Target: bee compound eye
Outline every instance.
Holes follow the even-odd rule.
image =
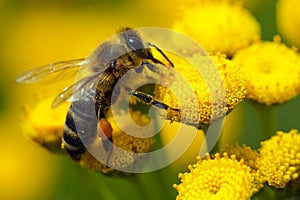
[[[143,44],[138,38],[134,37],[130,37],[128,40],[128,44],[129,43],[131,47],[133,47],[134,50],[139,50],[144,48]]]

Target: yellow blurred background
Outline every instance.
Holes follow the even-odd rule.
[[[0,199],[68,199],[75,196],[71,194],[78,185],[65,190],[57,188],[73,183],[61,179],[70,177],[61,177],[70,168],[62,166],[66,164],[73,167],[73,163],[63,160],[62,156],[52,154],[31,141],[27,141],[21,134],[20,127],[20,121],[22,117],[22,106],[29,101],[33,105],[32,97],[38,90],[47,90],[47,86],[39,85],[19,85],[14,83],[14,79],[25,70],[52,62],[86,57],[102,40],[115,33],[118,28],[126,26],[137,27],[144,27],[151,26],[169,28],[178,15],[178,11],[182,4],[179,0],[169,0],[165,1],[155,0],[149,1],[127,0],[114,0],[110,1],[84,0],[48,0],[44,1],[32,0],[0,0],[0,22],[1,26],[0,37],[0,120],[1,131],[0,136]],[[243,109],[237,108],[226,121],[225,132],[230,132],[230,137],[221,140],[233,142],[241,127],[244,122],[240,117],[243,113]],[[249,8],[259,8],[258,4],[254,6],[253,1],[245,1],[250,3]],[[274,29],[270,33],[264,33],[267,38],[274,34]],[[273,0],[267,0],[269,4]],[[72,172],[70,176],[75,176]],[[258,9],[257,13],[262,12]],[[74,178],[70,180],[78,180]]]

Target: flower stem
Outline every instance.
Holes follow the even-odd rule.
[[[213,124],[203,128],[202,129],[206,137],[206,139],[207,147],[211,154],[219,153],[220,149],[221,142],[220,139],[221,134],[223,125],[223,118],[219,118],[221,119],[216,120]],[[214,145],[213,147],[211,146]]]
[[[90,171],[79,166],[75,169],[77,169],[77,173],[79,177],[81,180],[82,186],[86,188],[84,189],[88,192],[91,191],[89,192],[97,193],[98,196],[99,194],[99,198],[102,199],[118,200],[119,199],[114,193],[113,188],[108,187],[102,180],[101,182],[101,176],[99,179],[99,174],[96,173],[92,171]]]
[[[261,132],[261,136],[260,141],[263,141],[270,138],[275,132],[276,129],[275,124],[275,106],[266,106],[266,105],[255,102],[252,102],[252,103],[257,111],[259,115],[260,120]]]
[[[127,178],[126,180],[130,181],[129,182],[134,188],[140,196],[142,199],[146,200],[150,200],[152,199],[148,192],[146,191],[150,189],[147,188],[147,184],[146,184],[142,181],[140,176],[142,175],[140,174],[133,174],[133,175]]]
[[[219,153],[220,149],[220,140],[217,140],[217,141],[213,148],[211,149],[210,154],[212,154]]]

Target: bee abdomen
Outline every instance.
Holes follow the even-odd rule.
[[[77,102],[76,104],[71,106],[68,111],[64,128],[63,137],[64,150],[68,153],[73,160],[78,161],[80,160],[81,156],[86,150],[82,140],[84,140],[85,145],[90,143],[96,134],[96,130],[97,118],[91,113],[95,113],[95,111],[89,113],[90,109],[84,109],[87,105],[87,102],[81,103]],[[81,109],[76,109],[76,106],[78,106],[78,103],[82,106],[85,106]]]
[[[80,160],[81,156],[81,154],[85,152],[85,148],[81,141],[79,136],[78,133],[75,132],[66,125],[65,126],[63,136],[63,142],[65,151],[66,151],[73,160],[78,161]]]

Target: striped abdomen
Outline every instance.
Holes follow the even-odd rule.
[[[64,148],[69,155],[70,155],[73,160],[80,160],[81,154],[85,152],[86,149],[82,141],[82,139],[86,145],[96,137],[97,125],[97,118],[95,110],[95,103],[91,98],[86,101],[80,100],[82,101],[73,102],[68,111],[64,128],[63,136]]]

